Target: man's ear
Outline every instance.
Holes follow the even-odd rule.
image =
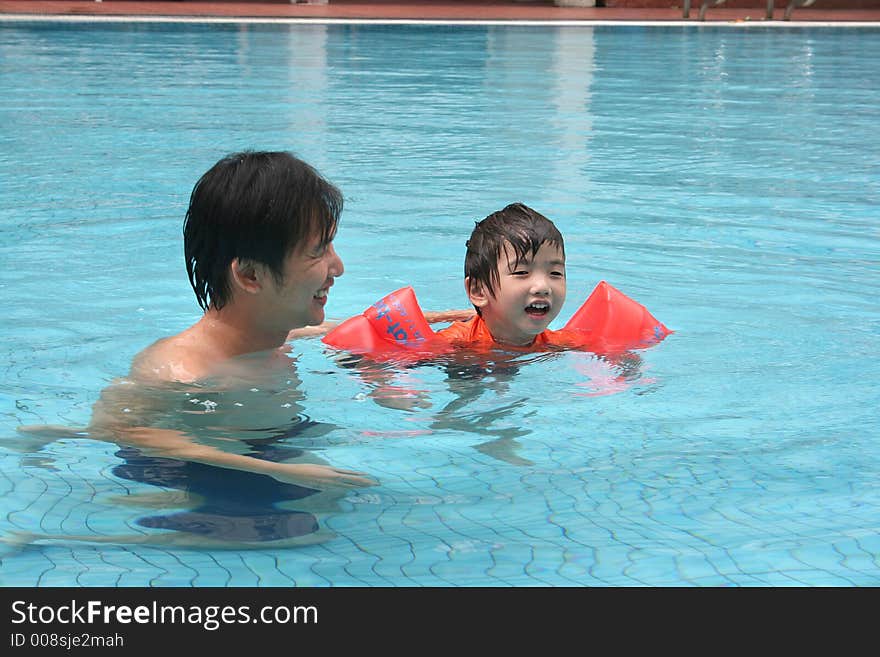
[[[488,294],[483,284],[478,281],[471,279],[471,277],[465,277],[465,288],[469,299],[474,306],[481,309],[487,305],[488,301]]]
[[[234,258],[230,265],[230,274],[231,284],[233,288],[249,294],[257,294],[262,288],[262,266],[249,259]]]

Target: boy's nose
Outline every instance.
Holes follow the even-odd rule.
[[[531,293],[539,295],[549,295],[551,292],[551,288],[549,283],[549,279],[545,276],[539,276],[534,277],[531,288]]]

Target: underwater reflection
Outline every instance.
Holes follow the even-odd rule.
[[[414,374],[418,368],[429,367],[440,370],[444,374],[443,386],[454,397],[430,413],[429,431],[449,431],[475,435],[481,439],[472,448],[490,457],[513,465],[530,466],[533,462],[517,453],[524,439],[534,431],[528,419],[535,414],[536,397],[543,392],[538,388],[530,395],[511,397],[512,384],[528,368],[544,367],[564,354],[569,354],[577,380],[570,395],[582,397],[604,396],[623,392],[639,382],[648,382],[642,375],[642,359],[638,353],[630,351],[613,355],[596,355],[591,353],[557,350],[526,354],[495,349],[484,351],[460,349],[454,352],[414,363],[410,360],[373,360],[365,356],[346,354],[337,357],[337,364],[356,373],[369,390],[367,397],[382,407],[405,412],[434,409],[435,402],[430,391],[418,383]],[[479,402],[490,395],[504,402],[487,407]],[[555,382],[548,380],[548,389]]]
[[[146,455],[135,447],[124,447],[114,454],[125,462],[112,468],[113,474],[123,479],[165,488],[177,489],[202,502],[192,509],[138,518],[135,523],[144,527],[185,532],[217,540],[257,542],[276,541],[302,536],[318,531],[317,517],[306,511],[285,510],[275,507],[279,503],[304,499],[319,493],[316,489],[278,481],[270,477],[245,471],[225,469],[200,463]],[[247,453],[251,456],[269,461],[280,462],[302,458],[304,451],[278,444],[277,439],[243,441],[252,447]],[[307,420],[309,426],[318,424]]]

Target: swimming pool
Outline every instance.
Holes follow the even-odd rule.
[[[33,23],[0,21],[0,239],[3,377],[0,458],[0,533],[8,539],[36,535],[93,537],[94,543],[62,539],[2,546],[0,581],[5,586],[67,586],[880,585],[880,424],[876,381],[880,375],[880,136],[880,30],[874,28],[608,27]],[[292,375],[268,392],[256,386],[208,398],[195,390],[179,391],[178,404],[231,415],[255,399],[288,409],[288,423],[243,436],[260,449],[307,450],[340,467],[368,472],[381,483],[316,505],[272,490],[243,511],[298,512],[314,517],[320,541],[302,546],[223,549],[141,544],[122,537],[181,535],[169,518],[235,504],[235,497],[201,489],[202,499],[185,496],[176,482],[146,477],[148,466],[113,445],[79,437],[35,446],[15,431],[20,424],[84,425],[99,394],[143,346],[191,324],[198,312],[183,269],[181,224],[192,183],[222,154],[248,147],[293,150],[342,187],[347,203],[336,245],[347,269],[331,293],[328,316],[349,317],[393,289],[412,283],[426,309],[463,308],[463,244],[475,220],[517,199],[552,217],[566,237],[569,293],[559,326],[602,278],[639,300],[676,333],[623,367],[576,353],[523,357],[503,367],[454,370],[440,365],[391,370],[392,386],[378,388],[364,372],[336,360],[314,339],[294,344]]]

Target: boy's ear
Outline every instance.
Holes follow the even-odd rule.
[[[476,308],[482,308],[486,306],[488,302],[488,295],[483,284],[478,281],[473,280],[469,277],[465,277],[465,288],[469,299]]]
[[[258,293],[262,288],[261,267],[259,264],[247,259],[235,258],[230,265],[230,276],[232,287],[243,292],[253,294]]]

